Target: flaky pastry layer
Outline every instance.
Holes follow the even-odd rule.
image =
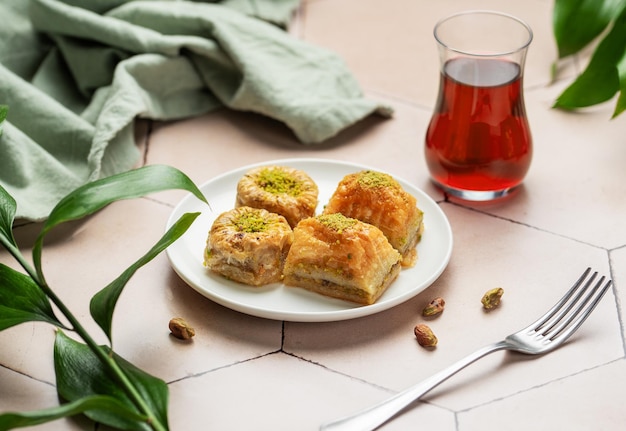
[[[287,257],[284,269],[284,280],[285,285],[302,287],[321,294],[366,305],[374,303],[383,293],[400,272],[401,255],[390,244],[382,232],[374,226],[354,219],[350,226],[338,226],[328,222],[329,217],[344,217],[340,214],[334,214],[308,218],[300,222],[294,230],[294,240]]]
[[[284,262],[293,240],[293,233],[291,228],[284,217],[264,210],[247,207],[240,207],[221,214],[214,222],[209,233],[205,250],[204,261],[205,266],[214,272],[233,280],[253,286],[258,286],[281,281]]]
[[[339,183],[329,202],[324,209],[324,214],[341,213],[348,217],[354,218],[378,227],[384,234],[392,246],[402,254],[403,258],[402,265],[406,267],[414,265],[417,258],[416,246],[420,240],[424,228],[423,223],[423,213],[417,206],[416,198],[404,190],[394,178],[387,174],[367,170],[345,176]]]

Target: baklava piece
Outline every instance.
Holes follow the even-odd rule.
[[[212,271],[235,281],[254,286],[258,286],[281,281],[284,262],[293,241],[293,231],[283,216],[263,210],[247,207],[241,207],[222,213],[214,222],[209,233],[204,255],[204,265]]]
[[[289,286],[298,286],[328,296],[366,305],[375,303],[400,272],[402,257],[390,244],[382,232],[376,227],[353,218],[349,218],[337,213],[309,218],[302,220],[294,230],[294,240],[286,260],[284,270],[284,283]]]
[[[289,167],[277,166],[263,166],[248,171],[239,182],[237,186],[236,207],[245,206],[256,208],[262,208],[285,217],[292,228],[296,226],[300,220],[314,215],[318,202],[318,188],[314,181],[303,171]]]
[[[341,213],[348,217],[354,218],[378,227],[384,234],[390,243],[403,257],[402,266],[407,267],[413,266],[417,259],[417,252],[416,247],[421,238],[424,227],[423,222],[423,213],[417,206],[416,198],[404,190],[397,180],[387,174],[369,170],[347,175],[341,181],[324,210],[324,214]]]

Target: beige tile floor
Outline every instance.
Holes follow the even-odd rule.
[[[614,287],[572,342],[550,355],[535,360],[499,352],[480,361],[427,395],[423,401],[382,428],[387,430],[434,429],[443,431],[556,429],[579,430],[619,430],[626,422],[624,303],[626,280],[626,170],[626,117],[610,121],[612,103],[581,113],[566,113],[549,108],[587,58],[563,62],[559,81],[550,84],[550,66],[556,54],[550,26],[552,2],[547,0],[437,0],[304,0],[289,31],[295,36],[339,53],[353,72],[367,96],[393,106],[394,119],[369,118],[322,145],[308,148],[297,143],[289,131],[272,121],[251,114],[222,111],[183,121],[138,125],[138,142],[145,151],[145,164],[166,163],[183,170],[199,185],[231,169],[275,159],[315,157],[365,164],[400,176],[435,199],[451,223],[455,246],[447,269],[430,288],[397,307],[371,316],[338,322],[296,323],[252,317],[213,303],[193,291],[173,271],[162,254],[134,277],[121,299],[114,323],[117,353],[169,383],[171,430],[315,430],[323,422],[365,407],[426,377],[463,356],[525,325],[557,299],[587,265],[613,278]],[[526,105],[535,143],[535,157],[523,188],[512,198],[498,203],[477,205],[448,200],[430,184],[422,152],[423,137],[435,100],[438,82],[437,56],[432,35],[433,24],[445,14],[471,8],[498,9],[518,16],[530,23],[535,35],[526,64]],[[60,229],[49,242],[44,257],[49,280],[81,318],[88,318],[87,302],[91,295],[144,253],[163,232],[168,216],[184,194],[167,191],[144,199],[115,203],[91,219]],[[33,409],[55,405],[54,372],[50,359],[54,330],[42,324],[21,325],[0,333],[0,410]],[[419,348],[412,334],[422,306],[438,294],[448,301],[444,315],[430,323],[441,341],[435,350]],[[180,314],[193,324],[197,333],[192,343],[180,343],[168,335],[167,320]],[[484,290],[501,285],[506,291],[502,306],[493,313],[482,313],[479,300]],[[86,420],[64,420],[42,427],[51,430],[96,430]],[[27,249],[39,226],[26,225],[15,230],[19,241]],[[0,253],[0,262],[10,262],[6,253]]]

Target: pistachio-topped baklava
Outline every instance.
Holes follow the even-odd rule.
[[[255,208],[262,208],[285,217],[292,228],[302,219],[314,215],[318,202],[318,188],[314,181],[303,171],[293,168],[281,166],[263,166],[252,169],[245,174],[238,183],[237,187],[236,206],[247,206]]]
[[[374,303],[383,293],[400,272],[401,254],[391,246],[385,236],[377,227],[337,213],[303,219],[294,230],[294,240],[286,259],[284,270],[284,284],[291,286],[298,286],[328,296],[366,305]]]
[[[240,207],[223,213],[217,217],[210,230],[208,237],[204,255],[204,265],[214,272],[233,280],[250,285],[258,286],[281,281],[284,262],[293,240],[293,231],[283,216],[260,209],[245,207]]]
[[[400,184],[390,175],[370,170],[365,170],[360,172],[347,175],[342,179],[324,210],[324,214],[341,213],[348,217],[355,218],[378,227],[385,235],[392,246],[402,254],[403,258],[402,265],[406,267],[414,265],[417,258],[416,246],[421,238],[423,230],[423,213],[417,206],[416,198],[404,190]]]

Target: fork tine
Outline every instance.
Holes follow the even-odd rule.
[[[612,280],[609,280],[602,286],[605,280],[605,276],[602,276],[589,294],[581,304],[577,308],[568,319],[565,320],[553,330],[549,337],[553,341],[558,341],[563,342],[569,338],[583,323],[595,308],[612,284]]]
[[[555,305],[550,309],[541,317],[526,328],[529,331],[535,331],[543,326],[558,313],[563,307],[570,299],[580,287],[590,272],[592,268],[587,268],[580,277],[575,283]]]
[[[598,273],[594,272],[589,279],[585,282],[585,278],[589,275],[590,269],[589,267],[570,290],[565,294],[564,299],[559,302],[559,307],[538,325],[535,327],[535,331],[545,336],[564,318],[581,299],[585,295],[595,279]]]

